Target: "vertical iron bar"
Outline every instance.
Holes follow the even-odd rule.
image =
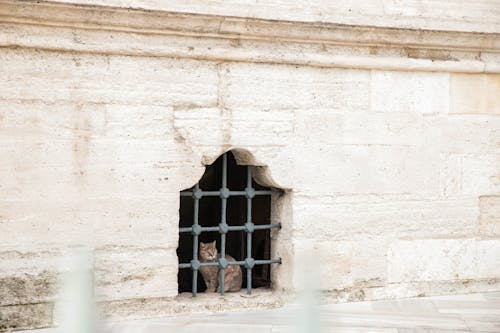
[[[252,198],[247,197],[247,223],[252,223]],[[252,288],[252,269],[247,267],[247,294],[251,294]],[[252,233],[247,230],[247,259],[251,259],[252,255],[251,254]],[[251,168],[249,165],[247,168],[247,189],[250,189],[252,186],[252,177]]]
[[[221,192],[227,188],[227,153],[223,154],[222,177],[222,187]],[[226,218],[227,198],[222,197],[221,208],[221,224],[224,225],[226,224]],[[222,266],[220,269],[220,285],[221,295],[224,295],[224,290],[225,286],[224,284],[225,274],[225,270]],[[225,233],[221,233],[221,258],[225,259],[225,255],[226,237]]]
[[[195,297],[197,293],[197,286],[198,270],[196,269],[192,269],[192,296]],[[196,226],[198,225],[199,207],[199,199],[195,197],[194,200],[194,208],[193,221],[193,225]],[[194,233],[193,238],[193,260],[198,260],[198,235]],[[195,190],[199,190],[199,184],[198,182],[195,186]]]

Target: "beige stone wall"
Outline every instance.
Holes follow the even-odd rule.
[[[28,21],[13,23],[2,23],[0,58],[0,309],[7,319],[20,316],[20,326],[40,326],[51,322],[51,304],[56,298],[56,279],[64,253],[72,246],[85,245],[95,249],[96,284],[99,300],[108,302],[107,315],[126,317],[192,310],[197,304],[177,296],[177,255],[179,191],[192,186],[203,173],[205,165],[232,148],[249,150],[256,165],[267,166],[266,175],[273,184],[287,190],[273,211],[273,220],[283,224],[273,251],[285,261],[274,273],[276,292],[300,290],[302,259],[313,257],[320,261],[319,284],[328,300],[350,300],[500,290],[499,198],[500,194],[500,74],[490,73],[465,73],[455,66],[449,71],[439,70],[425,52],[413,69],[413,57],[402,56],[401,70],[395,71],[389,61],[395,53],[383,45],[359,68],[349,62],[325,67],[307,63],[307,55],[298,44],[275,43],[291,52],[298,64],[255,57],[255,61],[236,61],[211,55],[176,57],[163,53],[162,45],[153,51],[150,38],[168,38],[149,33],[94,31],[54,23],[42,26]],[[357,58],[366,46],[327,46]],[[224,44],[216,38],[203,40],[210,52],[226,53]],[[470,64],[475,52],[463,49],[458,60],[443,61]],[[489,56],[480,60],[491,68],[499,68],[493,45]],[[175,36],[174,51],[187,49],[185,36]],[[89,31],[109,41],[92,42]],[[121,49],[114,48],[117,36]]]
[[[500,32],[500,23],[498,19],[500,12],[500,4],[495,0],[478,0],[474,1],[456,0],[437,1],[433,0],[393,0],[367,1],[355,0],[339,1],[317,0],[275,0],[261,1],[239,0],[173,0],[167,1],[155,0],[50,0],[49,1],[75,4],[102,5],[118,7],[206,14],[270,19],[277,20],[319,22],[356,25],[439,30],[488,32]]]

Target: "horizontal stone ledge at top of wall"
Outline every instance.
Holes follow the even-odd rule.
[[[265,26],[263,32],[252,26],[252,20],[221,17],[190,15],[174,13],[157,13],[111,10],[99,16],[99,20],[110,18],[111,22],[96,22],[95,12],[86,7],[73,7],[32,3],[27,7],[25,1],[20,9],[15,2],[4,1],[5,13],[0,21],[9,22],[3,29],[3,41],[0,46],[9,47],[21,47],[68,52],[186,58],[202,60],[268,63],[329,67],[410,71],[434,71],[476,73],[500,73],[500,66],[493,56],[482,57],[485,51],[500,52],[500,39],[498,34],[455,33],[451,32],[377,28],[314,24],[310,27],[276,21],[253,23]],[[399,47],[401,56],[382,56],[373,54],[367,55],[333,55],[325,47],[330,44],[353,49],[351,54],[356,54],[356,48]],[[443,57],[439,50],[461,50],[474,53],[461,60]],[[236,33],[227,33],[220,29],[229,23],[241,26]],[[138,15],[136,28],[127,27],[128,15]],[[20,30],[18,26],[31,27],[44,21],[44,26],[37,25],[31,32]],[[74,16],[76,11],[84,17],[83,21],[77,16],[70,22],[65,15]],[[145,22],[161,25],[153,29],[141,26]],[[312,29],[312,31],[299,38],[289,31],[299,34]],[[422,56],[416,56],[413,51],[425,51]],[[215,32],[211,31],[214,24],[213,20],[218,23]],[[450,45],[449,41],[462,41],[457,45]],[[58,20],[58,8],[64,15]],[[23,35],[30,35],[29,39],[18,38]],[[367,35],[371,36],[365,40],[359,39]],[[120,34],[130,36],[124,40]],[[193,19],[200,24],[192,24]],[[43,33],[43,28],[51,31]],[[277,28],[278,34],[272,35]],[[440,54],[433,56],[434,51]],[[314,39],[318,35],[323,37]],[[208,26],[208,31],[203,30]]]
[[[53,1],[24,1],[2,0],[3,5],[0,11],[3,15],[2,20],[9,20],[13,21],[48,25],[68,25],[89,28],[122,30],[134,32],[148,32],[161,34],[172,33],[183,35],[189,35],[213,37],[228,37],[238,39],[259,39],[325,43],[334,42],[341,44],[372,45],[404,45],[419,48],[472,49],[484,51],[500,49],[500,34],[494,33],[472,32],[403,28],[338,24],[333,23],[275,20],[256,18],[178,12],[157,10],[145,10],[137,8],[120,8],[112,6],[60,3]]]
[[[486,63],[480,60],[467,60],[455,61],[424,59],[386,57],[352,56],[341,55],[337,56],[325,55],[306,55],[301,59],[297,59],[294,54],[287,55],[280,52],[277,56],[269,53],[263,53],[256,56],[249,55],[242,52],[232,53],[229,49],[223,52],[207,50],[207,52],[194,55],[188,52],[182,51],[141,50],[124,48],[110,49],[108,45],[90,47],[78,45],[64,46],[40,44],[30,42],[26,43],[14,41],[15,37],[12,41],[0,42],[0,48],[23,48],[61,52],[72,52],[105,55],[158,57],[191,59],[204,61],[233,62],[264,64],[276,64],[317,67],[332,68],[359,69],[369,70],[373,69],[395,71],[449,72],[454,73],[500,73],[500,65],[492,63]]]

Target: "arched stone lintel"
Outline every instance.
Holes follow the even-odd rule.
[[[202,159],[202,164],[207,165],[213,164],[215,160],[223,154],[228,152],[232,152],[238,165],[245,166],[252,166],[252,174],[254,179],[259,185],[267,187],[271,187],[285,190],[287,189],[278,183],[272,176],[271,171],[267,164],[256,156],[253,152],[245,148],[239,147],[231,147],[230,149],[225,149],[219,154],[209,155],[211,156],[204,155]],[[201,176],[197,179],[201,179],[202,175]]]

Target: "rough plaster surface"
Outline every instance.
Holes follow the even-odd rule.
[[[164,35],[122,31],[119,36],[105,31],[11,23],[0,39],[0,196],[0,310],[2,325],[29,327],[50,325],[62,257],[69,247],[83,244],[94,248],[96,291],[105,316],[119,318],[161,315],[167,313],[221,310],[234,307],[281,305],[293,291],[303,288],[303,258],[316,258],[322,268],[312,273],[327,301],[373,299],[497,290],[500,285],[499,218],[500,170],[500,104],[499,81],[497,74],[463,74],[455,70],[435,72],[433,56],[421,53],[430,67],[412,67],[408,61],[394,72],[376,62],[394,51],[388,46],[369,51],[369,47],[318,46],[318,52],[338,52],[353,56],[372,51],[370,61],[357,68],[355,64],[322,67],[315,63],[292,64],[280,58],[262,63],[259,53],[246,54],[245,61],[229,61],[200,54],[191,58],[182,38],[172,45]],[[204,172],[204,166],[229,149],[238,149],[238,159],[260,166],[255,172],[265,183],[285,189],[285,196],[273,198],[272,223],[282,222],[283,229],[273,234],[273,256],[282,256],[284,264],[273,269],[274,293],[211,299],[205,295],[197,300],[177,295],[177,256],[179,191],[194,185]],[[227,45],[217,38],[196,38],[208,48],[224,53]],[[295,45],[285,53],[294,57],[305,57],[304,48]],[[147,50],[168,45],[177,56]],[[126,52],[108,52],[117,38]],[[88,34],[104,34],[109,42],[90,40]],[[287,43],[266,41],[277,50]],[[262,47],[247,41],[246,51]],[[488,61],[493,68],[499,59],[491,56]],[[225,41],[236,50],[241,44]],[[159,37],[165,45],[153,44]],[[9,44],[16,39],[26,44]],[[55,33],[68,28],[63,36]],[[464,50],[463,57],[474,57]]]

